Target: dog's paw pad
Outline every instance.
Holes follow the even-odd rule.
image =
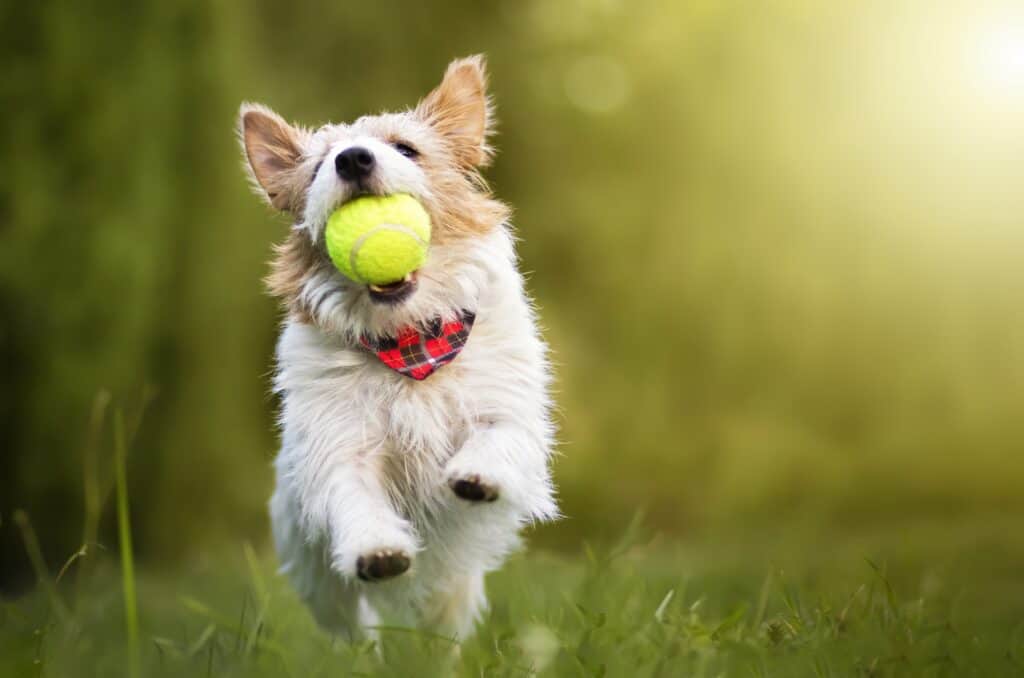
[[[401,550],[381,549],[358,557],[356,564],[357,575],[360,580],[370,582],[388,579],[398,576],[406,572],[411,564],[411,557]]]
[[[450,479],[448,484],[456,496],[462,499],[473,502],[492,502],[499,498],[498,487],[483,481],[478,474],[472,474],[461,477],[455,477]]]

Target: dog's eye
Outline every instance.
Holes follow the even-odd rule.
[[[316,177],[323,163],[323,158],[317,162],[312,172],[309,182],[312,184]]]
[[[411,159],[416,159],[420,154],[416,149],[406,143],[399,141],[393,143],[394,148],[402,155]]]

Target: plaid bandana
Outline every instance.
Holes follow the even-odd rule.
[[[419,381],[427,378],[438,369],[454,360],[464,347],[475,319],[475,313],[464,311],[453,321],[443,322],[440,318],[433,320],[424,330],[414,326],[402,327],[395,336],[377,337],[362,336],[359,340],[362,345],[375,353],[386,366],[401,374]]]

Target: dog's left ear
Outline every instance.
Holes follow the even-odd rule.
[[[416,112],[449,140],[458,161],[468,167],[484,166],[489,163],[492,151],[486,140],[492,131],[493,119],[493,108],[487,93],[487,76],[484,56],[480,54],[452,61],[448,67],[442,82],[417,105]]]

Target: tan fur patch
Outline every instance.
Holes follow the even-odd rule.
[[[312,312],[301,303],[300,295],[305,281],[323,265],[323,260],[306,233],[293,230],[284,242],[274,246],[274,255],[270,263],[271,271],[264,279],[268,292],[280,300],[289,314],[298,321],[309,324],[313,323]]]
[[[487,233],[509,218],[510,210],[505,204],[494,198],[484,180],[475,171],[459,172],[444,167],[426,167],[426,172],[434,189],[434,198],[426,204],[435,226],[433,240],[440,245],[458,238]]]

